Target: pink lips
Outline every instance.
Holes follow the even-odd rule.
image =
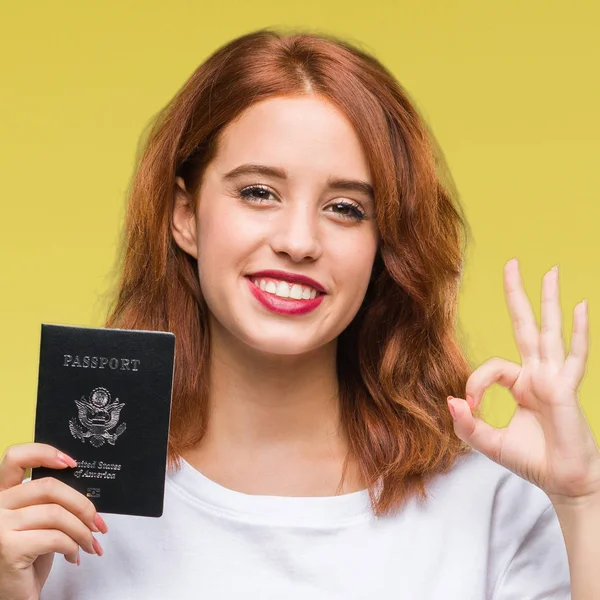
[[[317,282],[307,277],[302,275],[273,270],[262,271],[246,276],[247,283],[251,292],[258,301],[266,308],[271,311],[279,314],[292,315],[299,315],[308,313],[316,309],[321,303],[325,296],[325,289]],[[262,290],[252,282],[251,278],[269,278],[276,279],[293,283],[303,284],[312,287],[321,293],[313,299],[301,300],[280,297]]]

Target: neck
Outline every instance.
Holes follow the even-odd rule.
[[[212,479],[229,487],[251,493],[283,495],[331,495],[336,493],[342,477],[343,464],[349,447],[340,422],[336,365],[336,341],[301,356],[266,355],[228,337],[225,332],[216,328],[211,331],[211,356],[209,390],[209,415],[207,431],[199,445],[183,457]],[[363,488],[351,467],[348,483],[343,487],[344,493]]]

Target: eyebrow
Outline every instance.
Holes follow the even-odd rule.
[[[224,175],[223,180],[228,181],[242,175],[250,174],[268,176],[284,180],[288,178],[286,169],[252,163],[245,163],[235,168]],[[329,189],[341,191],[355,191],[365,194],[373,201],[375,196],[373,186],[365,181],[335,178],[329,178],[327,184]]]

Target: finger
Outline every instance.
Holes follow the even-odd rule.
[[[58,504],[48,504],[44,505],[33,505],[10,511],[6,518],[6,523],[11,530],[18,531],[56,529],[65,533],[87,552],[91,554],[96,554],[94,538],[90,529],[76,516]]]
[[[39,443],[24,443],[26,444],[13,445],[7,449],[0,464],[0,491],[20,484],[24,480],[26,469],[44,466],[49,468],[62,469],[76,466],[76,462],[70,457],[61,452],[51,445]]]
[[[478,408],[485,392],[492,384],[497,383],[508,389],[512,388],[518,378],[522,368],[521,365],[496,357],[490,359],[478,367],[469,377],[466,384],[466,400],[472,409]]]
[[[573,328],[570,351],[565,361],[562,373],[569,386],[573,391],[577,391],[584,376],[589,352],[589,325],[587,301],[583,301],[576,306],[574,310]]]
[[[48,529],[44,530],[35,530],[12,532],[5,536],[4,551],[4,555],[9,562],[21,561],[24,557],[30,564],[35,561],[38,556],[53,552],[64,554],[68,561],[75,563],[79,557],[79,547],[76,541],[63,532],[55,529]]]
[[[505,265],[504,274],[504,282],[506,299],[513,326],[515,338],[523,363],[534,360],[539,358],[539,328],[529,300],[524,289],[517,259],[513,259]]]
[[[560,302],[558,266],[556,266],[545,274],[542,283],[541,316],[540,351],[540,358],[556,365],[560,368],[564,364],[565,358],[565,348],[562,327],[562,312]]]
[[[52,477],[48,477],[37,480],[33,480],[27,483],[7,489],[0,496],[0,508],[16,510],[27,506],[53,503],[58,504],[76,516],[92,531],[106,533],[108,529],[92,502],[81,493],[62,482]]]
[[[459,438],[473,448],[485,455],[492,460],[498,463],[501,453],[504,432],[491,426],[480,419],[473,417],[469,406],[465,400],[454,398],[450,398],[448,404],[454,419],[454,431]]]

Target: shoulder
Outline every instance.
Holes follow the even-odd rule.
[[[460,530],[475,536],[474,528],[485,537],[492,598],[550,597],[569,598],[569,578],[568,559],[560,525],[553,506],[545,492],[536,486],[478,452],[474,450],[458,459],[450,472],[436,476],[431,482],[429,490],[431,498],[441,506],[448,517],[461,521]]]
[[[482,503],[491,510],[500,514],[511,510],[511,506],[516,504],[522,509],[530,508],[531,512],[539,514],[552,505],[545,492],[533,484],[475,450],[470,452],[458,458],[450,471],[446,473],[437,475],[430,481],[429,492],[433,497],[450,503],[457,502],[463,502],[468,499],[469,504]]]
[[[432,479],[428,488],[430,500],[439,507],[445,515],[469,529],[476,527],[480,533],[485,533],[490,551],[502,553],[513,554],[527,537],[537,533],[561,538],[554,508],[545,492],[536,486],[478,452],[474,450],[458,459],[451,470]]]

